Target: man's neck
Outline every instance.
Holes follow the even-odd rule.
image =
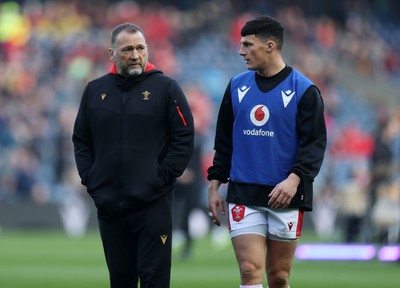
[[[281,71],[286,67],[286,64],[281,57],[280,57],[273,61],[269,62],[268,65],[265,66],[264,69],[261,69],[257,70],[257,72],[260,76],[265,77],[271,77],[277,74]]]

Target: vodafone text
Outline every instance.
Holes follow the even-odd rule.
[[[252,130],[248,129],[247,130],[243,130],[243,134],[245,135],[256,136],[270,137],[274,137],[274,132],[272,131],[268,131],[260,129],[257,129],[253,128]]]

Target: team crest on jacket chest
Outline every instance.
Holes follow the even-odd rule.
[[[146,90],[147,91],[145,91],[142,93],[143,97],[143,101],[149,101],[150,99],[150,95],[151,93],[150,92]]]

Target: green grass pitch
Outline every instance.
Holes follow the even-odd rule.
[[[83,237],[75,239],[69,238],[62,232],[40,232],[36,231],[22,232],[2,231],[0,235],[0,288],[9,288],[108,288],[108,277],[99,236],[96,231],[89,232]],[[291,281],[291,287],[298,288],[335,288],[339,287],[364,288],[383,288],[400,287],[400,263],[385,263],[377,261],[362,262],[352,261],[302,261],[294,259]],[[179,259],[179,249],[174,249],[171,288],[188,288],[239,287],[239,277],[235,259],[230,245],[217,249],[212,244],[210,238],[196,240],[192,257],[185,261]],[[308,237],[304,237],[300,243],[306,243]]]

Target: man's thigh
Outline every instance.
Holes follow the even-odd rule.
[[[294,241],[290,242],[286,241],[279,241],[268,239],[267,242],[267,248],[266,269],[267,275],[275,274],[279,272],[285,271],[289,276],[290,272],[290,269],[294,256],[298,241]]]
[[[255,234],[242,234],[231,238],[231,239],[235,254],[241,273],[242,281],[244,280],[243,277],[246,277],[246,273],[251,272],[251,279],[257,283],[262,283],[264,275],[265,268],[266,254],[266,238],[263,236]]]

